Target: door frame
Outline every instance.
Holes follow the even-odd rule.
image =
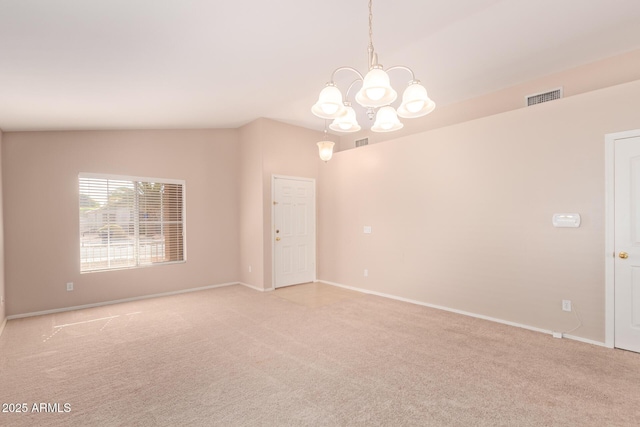
[[[272,283],[271,290],[276,290],[276,276],[275,237],[275,204],[273,203],[275,200],[275,183],[276,179],[282,179],[304,181],[313,183],[314,215],[313,239],[314,253],[314,261],[313,282],[317,282],[317,209],[317,195],[316,180],[313,178],[281,175],[273,174],[271,178],[271,219],[270,223],[271,233],[271,257]]]
[[[615,203],[614,195],[615,191],[615,141],[629,138],[640,137],[640,129],[608,134],[605,135],[605,255],[605,346],[611,348],[615,348]]]

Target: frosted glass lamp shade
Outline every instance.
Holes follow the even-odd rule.
[[[397,112],[398,116],[405,118],[414,118],[423,116],[433,111],[435,107],[435,103],[428,97],[426,89],[417,81],[410,84],[404,91],[401,104]]]
[[[399,120],[396,113],[395,109],[390,106],[384,106],[377,111],[376,117],[376,121],[370,130],[377,132],[389,132],[401,129],[403,125]]]
[[[326,162],[332,158],[333,150],[335,143],[331,141],[325,140],[326,141],[321,141],[317,143],[317,145],[319,149],[319,155],[321,159],[322,160]]]
[[[318,100],[312,108],[313,114],[321,118],[328,119],[333,119],[340,116],[344,113],[344,109],[342,97],[342,94],[338,88],[330,82],[320,93]]]
[[[355,132],[360,130],[361,128],[357,122],[355,110],[349,105],[345,105],[345,113],[341,116],[336,118],[329,126],[329,128],[335,131],[342,132]]]
[[[371,107],[375,108],[391,104],[397,97],[397,92],[391,87],[388,74],[381,68],[372,68],[365,76],[362,87],[356,95],[356,101],[361,105],[365,107]]]

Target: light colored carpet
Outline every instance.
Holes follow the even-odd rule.
[[[586,344],[428,308],[316,284],[264,293],[238,286],[44,316],[9,321],[0,340],[0,403],[27,403],[28,413],[0,413],[0,426],[212,426],[348,425],[511,426],[634,426],[640,425],[640,355]],[[70,404],[69,413],[31,413],[33,403]],[[307,287],[307,296],[295,296]]]

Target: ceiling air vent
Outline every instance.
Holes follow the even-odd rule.
[[[530,106],[545,102],[551,101],[562,98],[563,92],[563,88],[559,88],[554,90],[543,93],[535,94],[527,96],[526,99],[527,106]]]
[[[357,148],[363,146],[368,145],[368,138],[364,138],[355,141],[355,147]]]

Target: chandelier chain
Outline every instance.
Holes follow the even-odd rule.
[[[369,0],[368,6],[369,10],[369,45],[372,46],[373,46],[372,37],[372,23],[373,19],[372,12],[372,0]]]

